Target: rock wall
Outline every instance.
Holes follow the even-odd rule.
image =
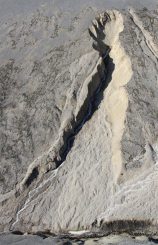
[[[72,230],[85,230],[106,234],[113,232],[123,232],[157,234],[157,158],[158,150],[157,136],[158,100],[157,96],[158,86],[158,51],[157,28],[158,24],[157,11],[149,11],[145,9],[137,11],[131,8],[127,11],[109,10],[96,17],[89,29],[81,30],[85,12],[91,16],[93,9],[83,11],[80,15],[73,19],[71,25],[62,31],[63,25],[60,21],[60,12],[48,17],[43,13],[39,11],[34,15],[29,17],[21,23],[3,24],[1,28],[2,38],[7,36],[7,42],[1,44],[1,99],[1,158],[0,199],[1,203],[0,214],[0,231],[17,231],[33,233],[41,232],[46,233],[60,233]],[[52,47],[59,41],[58,47]],[[8,49],[13,59],[9,58]],[[60,23],[55,23],[58,18]]]

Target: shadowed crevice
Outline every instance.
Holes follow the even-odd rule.
[[[12,234],[17,235],[24,235],[24,233],[18,230],[14,230],[16,231],[12,231]]]
[[[103,98],[103,94],[108,85],[111,80],[113,71],[115,66],[114,65],[113,61],[108,54],[106,58],[104,59],[102,65],[97,66],[98,73],[94,75],[91,82],[88,87],[88,95],[82,107],[81,108],[76,121],[72,121],[71,126],[71,131],[65,132],[63,137],[65,142],[63,146],[60,150],[59,152],[60,160],[56,158],[55,160],[57,169],[63,162],[64,162],[67,156],[73,145],[76,136],[80,131],[85,123],[89,120],[90,120],[93,115],[98,108]],[[100,82],[98,85],[98,76],[100,76]],[[104,72],[102,72],[103,68],[104,66]]]
[[[29,187],[34,180],[37,179],[38,175],[39,175],[39,171],[37,167],[35,168],[34,168],[32,172],[26,181],[25,184],[26,187]]]
[[[93,75],[91,81],[88,86],[88,94],[76,118],[77,119],[72,119],[70,128],[64,131],[63,138],[63,144],[54,160],[57,169],[65,160],[68,154],[73,146],[76,135],[79,133],[85,123],[90,120],[93,115],[98,108],[102,101],[104,92],[107,87],[112,79],[112,75],[115,68],[113,61],[109,54],[110,52],[110,47],[105,44],[105,35],[104,30],[106,22],[110,22],[110,18],[106,12],[101,23],[100,19],[96,19],[97,24],[92,23],[95,30],[95,35],[89,28],[89,34],[93,40],[92,47],[98,52],[100,57],[102,58],[102,62],[98,65],[96,74]],[[38,168],[34,168],[32,172],[26,181],[25,184],[26,187],[29,187],[34,180],[38,177],[39,173]]]
[[[149,237],[148,239],[149,241],[154,243],[157,244],[158,244],[158,237],[157,239],[155,238]]]
[[[105,44],[104,39],[105,41],[105,34],[103,30],[104,30],[106,22],[110,21],[109,16],[105,13],[104,21],[103,22],[105,23],[101,23],[99,19],[97,21],[98,25],[97,25],[93,23],[93,26],[96,32],[96,36],[89,28],[89,34],[93,40],[93,42],[92,47],[98,52],[99,52],[100,57],[102,57],[102,62],[97,68],[97,73],[92,77],[92,81],[89,83],[88,88],[88,95],[77,116],[76,121],[74,119],[71,123],[71,130],[67,131],[64,132],[64,134],[63,138],[64,144],[59,151],[59,157],[55,157],[56,168],[57,168],[64,162],[74,143],[75,138],[76,136],[82,128],[85,123],[89,120],[90,120],[93,115],[98,108],[103,98],[103,95],[104,91],[107,87],[112,79],[112,75],[115,68],[115,66],[112,59],[109,54],[110,52],[110,48],[109,46]]]

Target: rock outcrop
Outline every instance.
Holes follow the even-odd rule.
[[[149,245],[153,245],[158,242],[156,238],[148,238],[144,236],[132,237],[128,236],[130,235],[124,235],[126,234],[120,236],[118,235],[113,235],[105,237],[97,238],[87,238],[89,239],[82,238],[78,239],[76,238],[72,239],[57,237],[53,237],[49,236],[49,237],[42,235],[23,235],[23,236],[12,234],[4,234],[0,235],[0,244],[5,245],[12,244],[19,245],[19,243],[22,245],[28,244],[39,245],[77,245],[81,244],[86,245],[109,245],[107,244],[116,245],[140,245],[144,244]]]
[[[158,11],[136,10],[131,8],[127,11],[109,10],[96,17],[89,29],[83,30],[85,11],[73,19],[71,25],[63,30],[60,21],[60,13],[49,17],[40,12],[28,17],[21,23],[3,23],[0,30],[2,34],[2,40],[7,37],[6,43],[2,42],[0,47],[1,57],[0,75],[1,97],[1,119],[0,130],[1,134],[0,199],[1,203],[0,212],[0,231],[19,231],[25,233],[64,233],[73,230],[83,230],[107,235],[112,232],[127,232],[133,234],[142,234],[153,235],[157,234],[158,188],[158,95]],[[86,14],[92,15],[92,10],[86,10]]]

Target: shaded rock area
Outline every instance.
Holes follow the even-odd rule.
[[[158,122],[158,10],[149,10],[145,8],[138,10],[131,7],[125,10],[110,10],[100,11],[94,6],[84,8],[76,13],[63,12],[57,5],[51,13],[49,6],[41,6],[35,11],[30,11],[22,17],[18,15],[7,20],[0,20],[0,134],[1,141],[0,146],[1,153],[0,172],[0,232],[15,232],[0,235],[0,244],[78,244],[155,244],[157,240],[154,236],[158,235]],[[62,236],[58,235],[82,230],[86,233],[81,237]],[[127,233],[132,236],[126,235],[103,237],[112,233],[117,234]]]
[[[112,235],[107,237],[95,238],[91,238],[85,239],[87,238],[75,239],[69,239],[57,237],[42,237],[34,235],[35,236],[30,235],[30,236],[25,235],[21,236],[9,234],[7,235],[1,235],[0,238],[0,245],[5,245],[12,244],[17,245],[19,244],[24,245],[28,244],[39,245],[86,245],[97,245],[95,244],[102,245],[128,245],[142,245],[140,244],[149,245],[153,245],[157,243],[157,239],[155,238],[148,238],[144,236],[135,237],[131,237],[125,234],[121,235]]]

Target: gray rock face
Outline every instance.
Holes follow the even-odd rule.
[[[100,238],[95,238],[83,239],[85,238],[79,239],[62,239],[58,237],[55,238],[51,237],[47,237],[43,238],[39,236],[33,235],[35,236],[29,235],[18,236],[20,235],[5,234],[7,235],[1,235],[0,238],[0,245],[4,245],[13,244],[15,245],[19,244],[23,245],[27,244],[34,245],[38,245],[42,244],[47,245],[78,245],[82,244],[87,245],[96,245],[94,244],[101,245],[109,245],[107,244],[116,245],[137,245],[135,244],[140,245],[142,244],[147,245],[151,245],[155,244],[156,239],[148,239],[147,237],[141,236],[137,237],[133,237],[133,238],[127,235],[122,235],[120,236],[116,235]]]
[[[49,18],[42,13],[38,12],[32,16],[28,16],[21,26],[20,21],[15,23],[3,25],[1,29],[5,38],[6,35],[8,40],[7,45],[2,41],[1,50],[1,106],[1,169],[1,193],[6,193],[11,190],[22,180],[29,165],[41,155],[45,153],[53,144],[59,135],[58,132],[62,121],[64,121],[64,106],[67,100],[68,90],[73,83],[76,88],[82,85],[82,77],[74,83],[73,65],[71,70],[71,66],[77,59],[85,54],[90,52],[91,45],[85,43],[85,45],[79,41],[74,42],[70,41],[63,46],[62,44],[55,48],[51,48],[54,44],[54,38],[57,42],[58,25],[55,21],[55,16]],[[85,39],[86,34],[82,33],[83,39]],[[51,157],[45,160],[50,163]],[[84,77],[85,70],[80,75]],[[65,27],[65,37],[67,31]]]
[[[1,21],[0,33],[1,37],[0,48],[1,61],[0,65],[1,107],[0,131],[1,143],[0,186],[0,228],[1,232],[10,230],[33,233],[41,232],[46,233],[56,233],[80,230],[90,231],[107,235],[112,232],[128,232],[132,234],[157,234],[157,220],[158,202],[157,198],[158,148],[158,95],[158,10],[135,10],[131,8],[127,10],[111,10],[104,12],[90,24],[97,14],[97,9],[92,6],[81,10],[77,15],[73,12],[70,19],[68,12],[64,13],[56,7],[51,15],[49,8],[42,7],[34,13],[29,13],[21,22],[21,17],[17,15],[16,20]]]

